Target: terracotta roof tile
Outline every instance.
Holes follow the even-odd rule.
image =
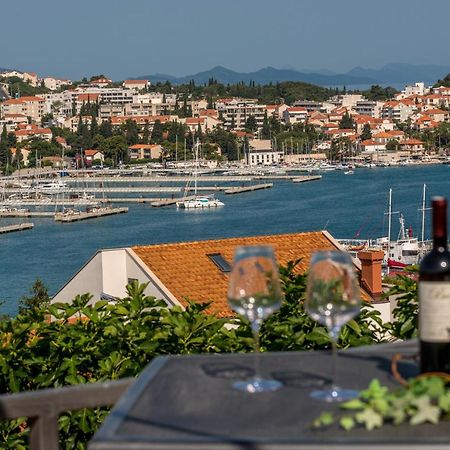
[[[144,246],[131,248],[183,306],[187,305],[186,298],[201,302],[213,301],[209,311],[223,317],[232,315],[227,303],[228,274],[221,272],[210,259],[207,254],[220,253],[231,265],[235,248],[242,245],[270,245],[274,247],[277,258],[280,265],[285,265],[290,261],[302,259],[296,269],[300,273],[307,269],[311,255],[316,250],[333,250],[337,248],[331,237],[325,232],[309,232],[301,233],[237,238]],[[364,298],[369,299],[366,293]]]

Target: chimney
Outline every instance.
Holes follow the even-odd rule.
[[[384,255],[384,252],[379,250],[366,250],[358,253],[358,257],[361,262],[361,279],[362,283],[369,291],[372,296],[377,297],[382,293],[382,263]]]

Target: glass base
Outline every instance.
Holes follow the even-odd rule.
[[[348,389],[344,389],[336,387],[333,387],[327,390],[320,390],[312,391],[310,395],[311,398],[321,401],[330,402],[328,403],[337,402],[342,402],[350,400],[359,397],[359,391]]]
[[[279,389],[282,385],[282,383],[278,381],[274,380],[268,380],[257,378],[249,380],[243,381],[238,381],[233,384],[233,388],[251,393],[264,392],[274,391]]]

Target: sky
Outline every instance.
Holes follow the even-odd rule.
[[[327,69],[342,73],[356,66],[375,68],[394,62],[450,65],[448,18],[450,14],[450,2],[446,0],[228,0],[32,0],[11,1],[2,2],[0,16],[0,67],[36,72],[40,75],[79,79],[102,73],[116,80],[163,72],[177,76],[188,75],[220,65],[237,71],[248,72],[268,66],[312,70]]]

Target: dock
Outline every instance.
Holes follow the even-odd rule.
[[[188,200],[195,199],[195,196],[188,196],[186,197],[182,197],[167,199],[160,199],[151,203],[152,208],[153,207],[162,207],[175,205],[177,202],[182,201]]]
[[[33,223],[24,223],[20,224],[15,224],[7,226],[0,227],[0,234],[8,233],[12,232],[21,231],[29,229],[33,229],[34,225]]]
[[[268,183],[264,184],[260,184],[247,186],[235,187],[229,188],[225,190],[224,191],[225,194],[235,194],[254,191],[259,190],[271,188],[273,187],[273,183]]]
[[[111,197],[103,199],[99,199],[100,203],[106,204],[111,203],[150,203],[167,200],[170,200],[166,198],[154,197],[125,197],[121,198],[115,197]]]
[[[54,216],[55,221],[66,223],[84,220],[117,214],[128,213],[128,207],[121,207],[119,208],[104,208],[88,212],[83,212],[61,213],[55,213]]]
[[[294,183],[302,183],[312,181],[319,180],[323,177],[320,175],[317,175],[313,176],[301,176],[293,178],[292,181]]]
[[[55,213],[51,211],[3,211],[1,212],[0,213],[0,217],[23,217],[21,218],[28,217],[53,217]]]

